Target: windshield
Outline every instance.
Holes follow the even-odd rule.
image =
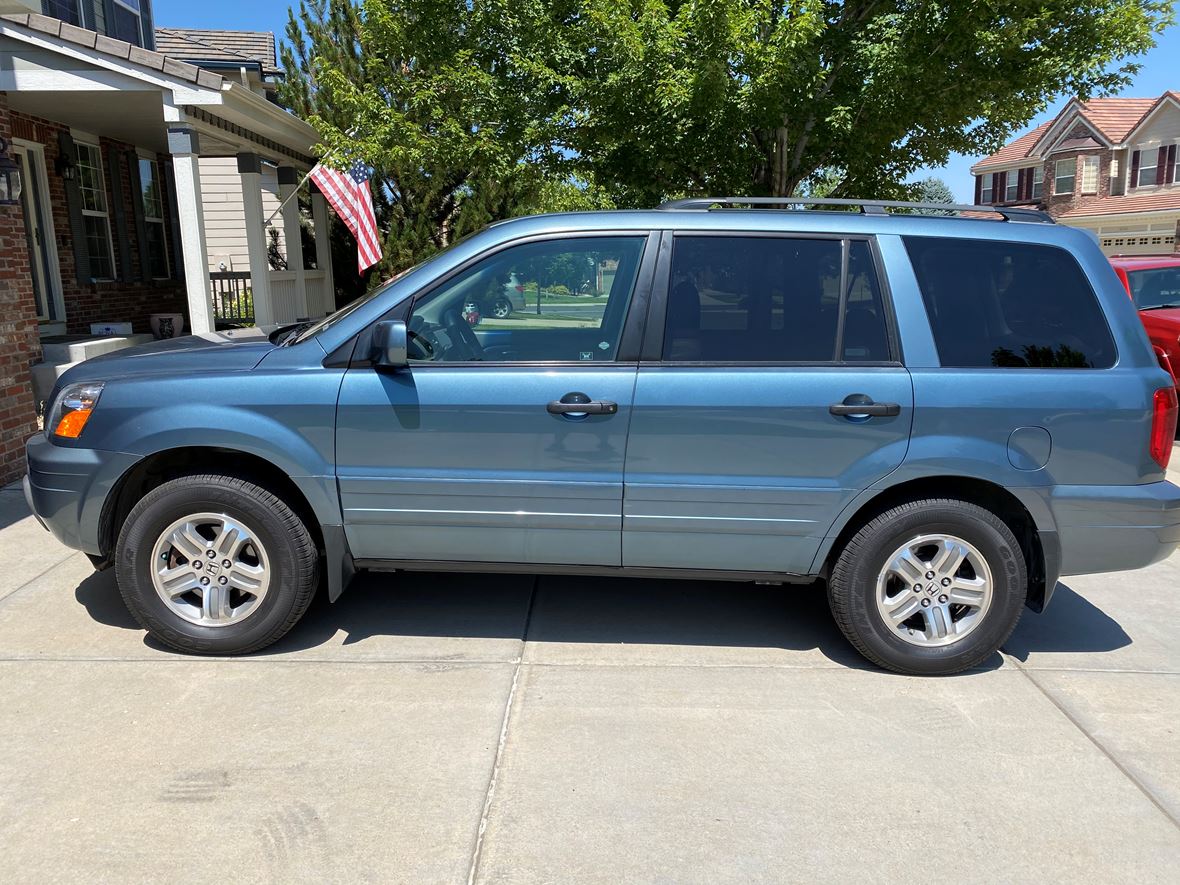
[[[1127,275],[1130,283],[1132,297],[1136,307],[1142,310],[1172,306],[1180,306],[1180,265],[1170,267],[1133,271],[1128,271]]]

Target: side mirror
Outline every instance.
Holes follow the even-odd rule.
[[[407,339],[407,325],[401,320],[381,321],[374,328],[372,336],[372,361],[376,367],[388,369],[402,369],[408,367]]]

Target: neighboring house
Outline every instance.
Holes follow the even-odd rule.
[[[155,34],[157,51],[167,56],[236,80],[252,91],[272,101],[277,100],[277,85],[284,75],[277,63],[276,41],[273,34],[266,32],[157,28]],[[245,229],[242,184],[234,158],[203,157],[200,162],[202,190],[205,202],[205,222],[209,267],[213,273],[249,270],[249,255]],[[277,167],[268,164],[263,166],[262,181],[263,206],[266,217],[273,215],[280,203]],[[285,254],[285,236],[281,218],[271,225],[280,250]]]
[[[279,224],[288,233],[290,271],[271,273],[268,266],[262,179],[274,167],[284,195],[292,193],[315,162],[316,131],[243,82],[242,73],[196,67],[156,52],[150,0],[0,0],[0,137],[11,144],[1,159],[20,180],[19,195],[0,190],[0,483],[14,479],[22,469],[23,441],[35,430],[37,409],[65,364],[140,340],[149,332],[152,313],[180,313],[195,333],[211,330],[225,301],[213,293],[206,239],[207,206],[220,205],[216,192],[203,199],[201,162],[208,157],[230,164],[239,182],[248,256],[236,283],[251,290],[254,319],[261,324],[323,315],[333,307],[326,201],[312,193],[317,253],[325,257],[320,270],[305,270],[297,200],[291,200]],[[134,334],[96,335],[92,326],[128,324]]]
[[[1180,93],[1170,91],[1157,98],[1097,98],[1084,102],[1074,99],[1055,117],[973,166],[976,203],[1042,207],[1060,222],[1095,231],[1106,254],[1154,254],[1180,251]]]

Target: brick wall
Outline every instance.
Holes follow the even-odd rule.
[[[28,366],[40,359],[36,311],[21,206],[0,206],[0,484],[6,484],[19,478],[24,472],[23,449],[25,440],[38,429]],[[10,140],[12,133],[6,95],[0,91],[0,136]]]
[[[176,312],[188,314],[183,284],[175,280],[139,282],[140,261],[135,232],[130,171],[123,159],[125,152],[135,149],[132,145],[104,138],[98,143],[102,153],[112,232],[113,257],[122,281],[79,283],[76,277],[74,251],[63,179],[54,170],[60,154],[58,132],[64,127],[52,121],[12,112],[12,125],[18,136],[44,145],[55,234],[59,261],[68,334],[89,334],[90,324],[98,322],[131,322],[136,333],[150,332],[149,318],[151,313]],[[114,199],[121,200],[130,245],[131,269],[121,269]],[[108,151],[112,145],[120,152],[122,188],[119,195],[113,194],[111,170],[108,166]],[[161,189],[167,202],[165,168],[166,157],[161,157]],[[171,228],[165,223],[165,238],[171,250]],[[178,268],[171,267],[174,277]]]
[[[1053,218],[1071,209],[1085,206],[1110,195],[1111,182],[1110,173],[1113,151],[1104,148],[1086,150],[1066,151],[1052,154],[1046,161],[1044,167],[1045,191],[1044,202],[1046,209]],[[1075,164],[1075,185],[1072,194],[1058,195],[1053,192],[1057,160],[1073,160]],[[1082,194],[1082,164],[1079,157],[1097,155],[1099,160],[1097,192],[1093,194]],[[1065,139],[1093,137],[1091,130],[1087,127],[1079,125],[1066,135]]]

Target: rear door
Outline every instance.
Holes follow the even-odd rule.
[[[626,461],[623,531],[624,566],[807,574],[824,534],[852,497],[902,464],[908,444],[914,402],[909,374],[903,366],[873,241],[864,237],[691,233],[665,237],[636,389]]]

